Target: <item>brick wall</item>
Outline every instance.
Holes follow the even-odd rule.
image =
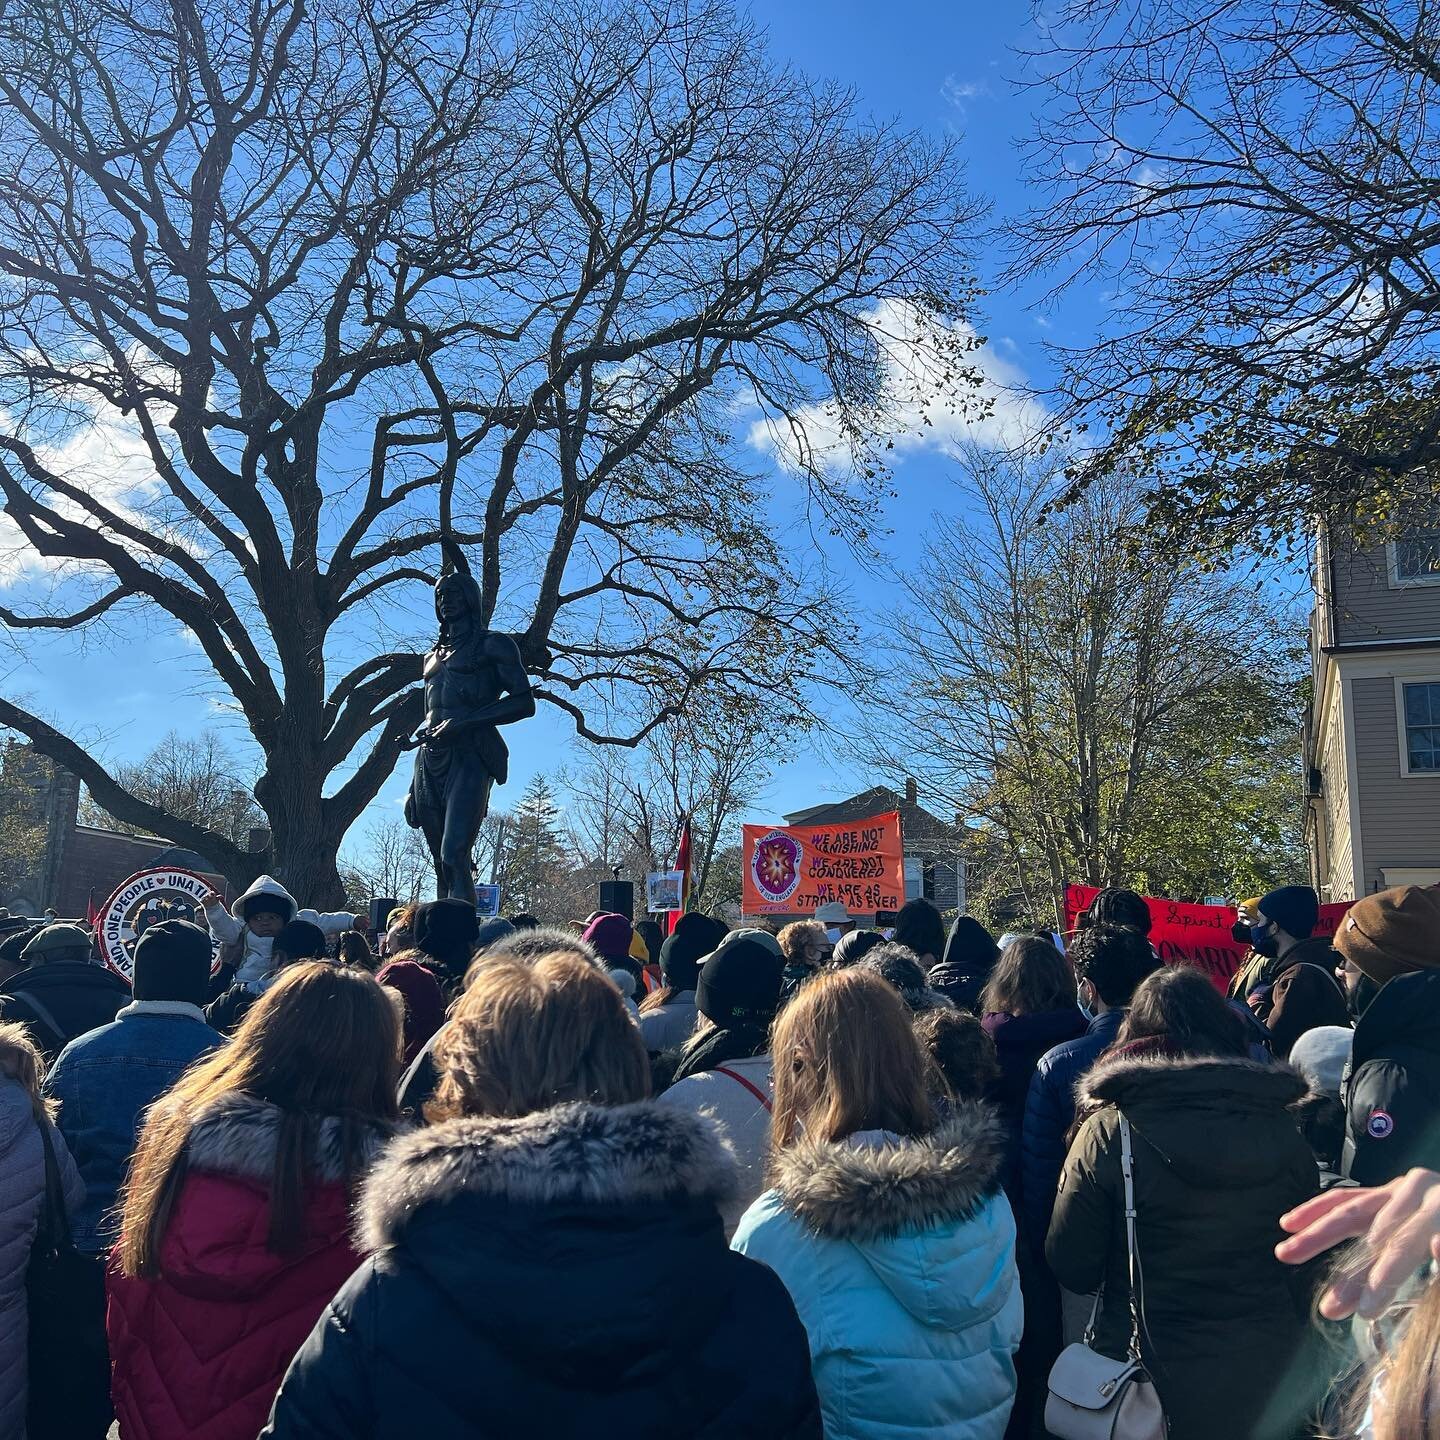
[[[92,890],[96,907],[101,906],[113,891],[131,875],[154,866],[160,856],[174,848],[169,841],[134,836],[77,825],[65,839],[62,868],[55,891],[48,904],[63,917],[84,917]],[[226,880],[217,873],[208,877],[217,893],[225,893]]]

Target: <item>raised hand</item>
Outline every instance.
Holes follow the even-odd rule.
[[[1332,1190],[1281,1216],[1280,1224],[1291,1236],[1276,1247],[1277,1257],[1285,1263],[1301,1264],[1349,1239],[1364,1239],[1364,1244],[1322,1295],[1319,1310],[1327,1319],[1341,1320],[1355,1313],[1372,1320],[1389,1308],[1401,1286],[1430,1260],[1440,1260],[1440,1173],[1418,1168],[1382,1187]]]

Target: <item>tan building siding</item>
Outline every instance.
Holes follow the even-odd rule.
[[[1440,638],[1440,585],[1401,586],[1392,584],[1386,546],[1359,549],[1341,542],[1336,547],[1334,571],[1336,589],[1332,610],[1335,643],[1341,646]]]
[[[1401,765],[1395,676],[1357,676],[1350,683],[1361,831],[1364,838],[1363,857],[1364,871],[1358,893],[1369,893],[1384,886],[1384,870],[1427,869],[1440,866],[1440,774],[1403,775]],[[1435,603],[1440,606],[1440,593],[1435,594]]]
[[[1327,712],[1325,734],[1319,751],[1325,828],[1325,852],[1328,857],[1328,874],[1320,879],[1326,901],[1354,899],[1353,851],[1350,817],[1350,796],[1345,739],[1345,721],[1338,670],[1331,670],[1332,692]]]

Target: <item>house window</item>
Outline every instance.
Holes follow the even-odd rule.
[[[1391,585],[1401,587],[1440,585],[1440,529],[1427,529],[1413,532],[1391,543],[1388,547]]]
[[[1401,693],[1404,771],[1408,774],[1440,774],[1440,681],[1400,682]]]

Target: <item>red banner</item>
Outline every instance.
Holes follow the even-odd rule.
[[[905,897],[902,835],[898,811],[840,824],[784,827],[743,826],[743,910],[746,915],[785,914],[809,915],[825,903],[839,901],[855,917],[900,909]]]
[[[1239,915],[1236,907],[1202,905],[1145,896],[1152,920],[1150,941],[1164,962],[1191,965],[1204,971],[1223,992],[1248,952],[1248,945],[1236,941],[1231,933]],[[1088,908],[1100,890],[1090,886],[1068,885],[1066,892],[1066,933],[1076,930],[1078,916]],[[1351,901],[1321,906],[1316,936],[1333,936]]]

